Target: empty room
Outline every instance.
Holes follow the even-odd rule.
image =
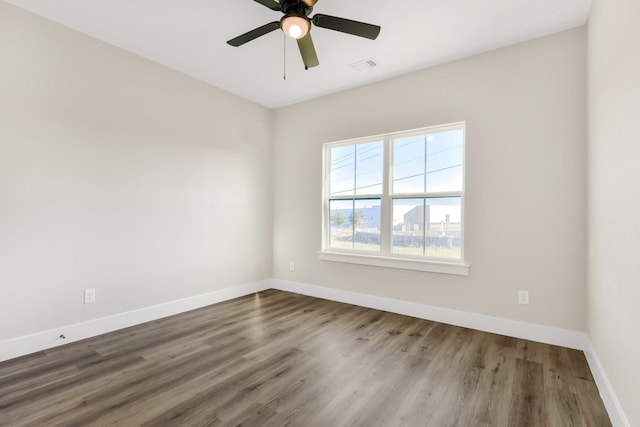
[[[333,0],[257,0],[211,1],[0,0],[0,426],[640,426],[640,312],[634,305],[640,301],[640,189],[640,28],[638,0],[337,1]]]

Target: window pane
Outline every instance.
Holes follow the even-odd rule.
[[[427,234],[425,253],[426,257],[432,257],[454,259],[461,259],[461,197],[452,197],[450,198],[428,198],[425,200],[426,210],[425,216],[427,225]]]
[[[365,195],[382,193],[383,173],[383,141],[363,143],[331,148],[330,153],[331,162],[330,167],[330,195]]]
[[[398,254],[424,256],[434,258],[461,259],[461,200],[458,196],[450,198],[427,198],[393,199],[393,229],[392,252]]]
[[[353,195],[355,182],[354,176],[355,168],[355,148],[353,144],[346,146],[340,146],[331,148],[330,153],[330,195]]]
[[[413,136],[398,138],[393,141],[393,193],[423,193],[425,190],[425,170],[426,164],[425,159],[426,139],[426,135]]]
[[[376,251],[380,251],[380,199],[367,199],[363,200],[355,200],[355,209],[353,213],[347,220],[354,224],[355,240],[354,248],[358,250]]]
[[[331,200],[329,203],[329,210],[330,216],[329,220],[330,234],[330,246],[333,248],[348,249],[353,249],[353,228],[349,220],[353,213],[353,200]]]
[[[383,172],[383,140],[378,142],[364,143],[356,145],[356,195],[382,194]]]
[[[435,133],[427,135],[427,179],[426,177],[427,192],[462,191],[463,171],[462,165],[463,161],[463,131],[460,129]]]
[[[380,199],[362,199],[352,200],[329,200],[329,211],[330,245],[332,248],[345,249],[354,249],[368,251],[380,251],[380,210],[381,204]]]
[[[393,199],[393,229],[392,252],[398,254],[423,256],[424,252],[424,238],[425,234],[424,223],[424,198],[418,198],[414,199]]]

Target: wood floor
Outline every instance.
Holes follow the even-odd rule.
[[[8,426],[413,426],[611,426],[582,352],[279,291],[271,290],[5,362],[0,364],[0,425]]]

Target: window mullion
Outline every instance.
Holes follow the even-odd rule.
[[[428,150],[427,149],[427,143],[428,139],[427,135],[424,135],[424,191],[426,194],[427,190],[427,167],[428,163],[427,154]]]
[[[351,226],[352,224],[352,249],[355,249],[356,236],[355,219],[355,196],[352,201]]]
[[[329,196],[331,191],[330,186],[331,175],[330,171],[331,159],[331,152],[326,146],[323,152],[323,179],[322,212],[322,248],[324,249],[330,247],[330,215]]]
[[[428,233],[427,232],[427,228],[429,227],[429,223],[427,221],[426,202],[427,198],[423,198],[423,249],[423,256],[426,256],[427,238]]]
[[[384,255],[389,255],[391,252],[392,230],[392,222],[390,193],[391,185],[391,147],[390,137],[384,137],[383,154],[383,186],[381,198],[380,238],[381,252]]]
[[[357,144],[354,144],[354,155],[353,176],[353,196],[355,197],[357,194],[357,164],[358,160],[357,155]]]
[[[353,195],[351,215],[352,237],[352,249],[355,249],[356,238],[355,215],[355,203],[357,192],[357,164],[358,160],[357,155],[357,149],[358,145],[354,143],[354,149],[353,182]]]

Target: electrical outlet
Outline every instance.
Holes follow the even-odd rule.
[[[529,292],[526,290],[519,290],[518,293],[518,304],[524,305],[528,305],[529,303]]]
[[[290,272],[294,272],[295,270],[295,262],[291,261],[289,264],[289,268]]]
[[[96,289],[94,288],[89,288],[84,290],[84,303],[86,304],[95,303],[96,301]]]

